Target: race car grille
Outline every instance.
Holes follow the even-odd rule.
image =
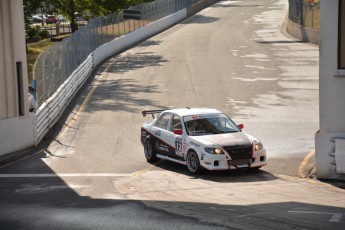
[[[230,163],[232,166],[243,165],[247,164],[247,165],[251,163],[251,159],[237,159],[239,160],[234,160],[230,161]]]
[[[250,159],[252,158],[252,145],[248,146],[225,146],[224,148],[230,155],[232,160]]]

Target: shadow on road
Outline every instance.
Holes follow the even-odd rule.
[[[219,18],[198,14],[182,22],[181,24],[204,24],[211,23],[215,22],[219,20]]]
[[[66,178],[61,178],[48,168],[42,160],[43,156],[38,156],[30,160],[36,161],[35,169],[25,166],[30,164],[19,163],[11,168],[4,168],[0,170],[0,206],[0,225],[2,229],[44,229],[48,227],[54,229],[201,229],[337,229],[342,230],[345,222],[343,216],[345,208],[336,207],[314,204],[310,202],[267,202],[261,203],[259,197],[256,204],[249,204],[245,201],[256,194],[255,190],[244,190],[242,195],[233,194],[230,190],[226,191],[229,201],[233,200],[234,204],[243,203],[243,205],[225,205],[217,203],[210,203],[205,196],[203,202],[164,201],[155,196],[157,200],[144,199],[140,200],[93,198],[89,196],[82,195],[82,191],[97,187],[97,183],[88,178],[72,184],[65,182]],[[234,174],[208,173],[199,176],[202,179],[216,181],[223,183],[262,181],[276,178],[263,171],[256,172],[240,171]],[[23,175],[18,177],[3,176],[11,171],[17,171]],[[24,176],[39,168],[40,174]],[[176,167],[174,171],[185,173],[182,168]],[[118,178],[109,178],[104,181],[116,181]],[[170,168],[168,164],[162,163],[161,167]],[[218,195],[209,193],[210,198]],[[113,193],[116,194],[116,188],[113,188]],[[160,183],[160,180],[153,183]],[[190,183],[194,183],[192,178]]]
[[[242,169],[227,171],[207,171],[205,170],[198,174],[190,174],[186,166],[165,160],[160,160],[156,167],[169,171],[180,174],[195,177],[193,178],[223,183],[251,182],[264,181],[269,181],[278,179],[270,173],[263,170],[257,170],[244,168]]]

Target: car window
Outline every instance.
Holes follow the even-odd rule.
[[[182,125],[181,120],[178,116],[174,115],[172,120],[172,124],[170,132],[171,131],[173,131],[175,129],[182,129]]]
[[[201,115],[197,115],[189,116],[184,117],[185,126],[186,128],[187,134],[191,136],[208,135],[218,134],[225,133],[240,132],[240,131],[236,124],[231,121],[225,114],[205,114]]]
[[[160,116],[154,126],[158,127],[162,129],[168,130],[168,127],[170,119],[172,115],[170,114],[164,114]]]

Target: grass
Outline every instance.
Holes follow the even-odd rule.
[[[33,77],[33,70],[35,62],[41,53],[42,53],[47,49],[54,43],[49,40],[51,39],[45,39],[34,43],[27,44],[27,60],[28,76],[28,80],[29,84],[31,84]]]
[[[49,39],[45,39],[34,43],[31,43],[27,44],[27,60],[28,76],[28,80],[29,84],[31,84],[33,77],[33,69],[36,61],[40,54],[42,53],[55,43],[56,42],[52,42],[50,38]],[[61,37],[67,37],[71,35],[69,35],[64,35]]]

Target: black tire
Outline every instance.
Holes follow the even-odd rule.
[[[197,153],[193,152],[195,151],[189,151],[187,155],[186,162],[189,172],[193,174],[196,174],[200,172],[202,168],[201,167],[199,159]]]
[[[159,159],[156,156],[155,149],[154,151],[154,146],[151,140],[147,138],[146,140],[145,138],[144,147],[144,153],[146,158],[148,162],[152,163],[157,161]]]

